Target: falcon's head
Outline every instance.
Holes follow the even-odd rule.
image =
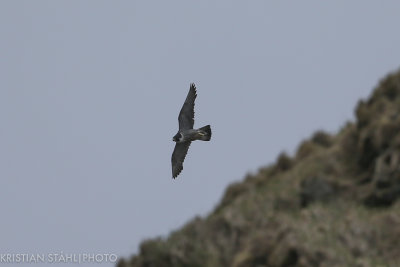
[[[180,142],[182,138],[182,134],[178,132],[173,138],[173,141],[176,142]]]

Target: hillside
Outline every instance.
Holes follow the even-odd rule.
[[[400,71],[385,77],[374,90],[369,99],[360,101],[355,109],[356,121],[347,123],[336,135],[330,135],[322,131],[317,132],[309,139],[300,144],[295,155],[291,157],[283,153],[278,156],[275,164],[261,168],[257,174],[247,176],[242,182],[233,184],[228,187],[220,203],[206,218],[195,218],[179,230],[172,233],[166,238],[158,238],[145,241],[141,244],[139,254],[120,261],[117,267],[149,266],[159,267],[168,266],[234,266],[238,267],[257,266],[400,266],[400,182]]]

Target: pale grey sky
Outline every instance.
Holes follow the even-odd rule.
[[[360,98],[367,97],[380,78],[400,66],[400,37],[398,33],[400,1],[299,1],[283,2],[261,1],[50,1],[2,1],[0,6],[0,253],[114,253],[125,256],[135,252],[141,240],[165,234],[181,226],[195,215],[206,215],[220,199],[226,186],[265,165],[273,162],[281,150],[293,152],[300,141],[319,129],[335,132],[348,120],[353,119],[353,109]],[[195,82],[198,89],[195,126],[212,125],[213,141],[192,144],[183,171],[176,181],[171,179],[170,157],[174,146],[172,139],[178,128],[177,116],[188,91],[190,82]]]

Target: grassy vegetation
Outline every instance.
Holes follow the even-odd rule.
[[[257,174],[246,177],[242,182],[233,184],[228,187],[221,201],[210,215],[205,218],[195,218],[181,229],[172,233],[168,237],[144,241],[140,248],[140,253],[118,263],[118,267],[149,266],[239,266],[400,266],[400,182],[400,71],[389,75],[381,81],[369,99],[360,101],[356,109],[356,122],[347,122],[335,136],[319,131],[300,145],[293,158],[284,153],[279,155],[275,164],[261,168]]]

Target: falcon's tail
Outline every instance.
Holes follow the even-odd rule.
[[[203,127],[198,129],[199,134],[201,135],[200,140],[206,141],[210,141],[212,134],[210,125],[207,125]]]

